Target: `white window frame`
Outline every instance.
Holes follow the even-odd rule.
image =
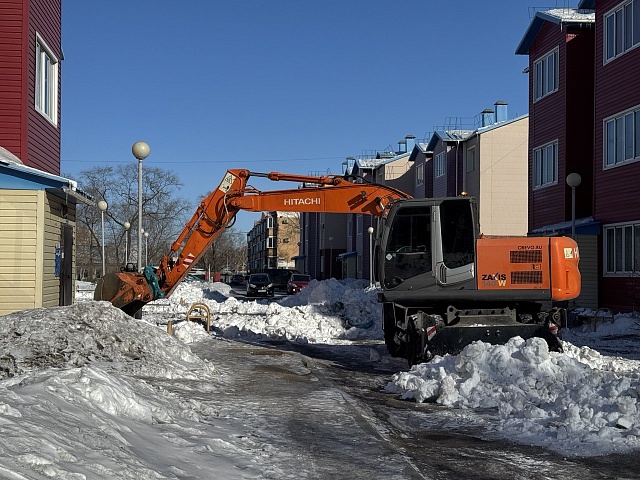
[[[444,176],[446,173],[446,152],[442,152],[435,155],[435,177],[438,178]]]
[[[419,186],[424,184],[424,163],[423,163],[416,165],[416,185]]]
[[[466,172],[469,173],[474,171],[475,169],[476,157],[476,148],[477,147],[473,146],[467,149],[466,162]]]
[[[637,275],[640,271],[640,220],[632,222],[611,224],[603,226],[603,274],[606,276],[624,276]]]
[[[532,180],[534,189],[542,188],[547,186],[557,184],[558,178],[558,139],[535,148],[532,153],[533,165]]]
[[[36,110],[45,117],[48,121],[57,126],[58,120],[58,106],[59,88],[58,84],[59,60],[38,33],[36,33],[35,70],[35,90],[34,95],[35,99],[34,106]]]
[[[634,107],[604,119],[603,124],[603,169],[608,169],[640,160],[640,105]]]
[[[605,64],[619,57],[628,51],[637,47],[640,43],[640,0],[628,0],[623,2],[604,14],[603,19],[604,30],[603,35],[603,63]]]
[[[558,91],[559,78],[558,74],[559,68],[559,49],[557,47],[534,61],[533,66],[533,88],[534,102],[542,99],[549,95]]]

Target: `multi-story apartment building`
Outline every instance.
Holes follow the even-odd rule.
[[[637,310],[640,296],[640,200],[634,193],[640,174],[640,78],[637,74],[640,67],[640,0],[608,1],[582,0],[576,9],[554,9],[536,14],[515,53],[529,56],[530,94],[530,204],[536,212],[529,224],[533,234],[568,233],[574,229],[580,247],[583,295],[577,301],[581,306],[606,307],[616,311]],[[579,173],[582,182],[571,187],[566,181],[570,173]],[[571,194],[575,193],[575,205]]]

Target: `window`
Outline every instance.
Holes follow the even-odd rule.
[[[556,49],[534,62],[534,102],[558,90],[558,49]]]
[[[416,168],[416,185],[422,185],[424,182],[424,164],[418,164]]]
[[[443,152],[438,154],[435,157],[435,178],[440,177],[445,175],[446,171],[446,154],[447,153]]]
[[[467,150],[466,165],[466,171],[467,173],[471,172],[475,170],[475,151],[476,151],[475,147],[472,147]]]
[[[275,237],[271,236],[270,235],[267,239],[266,249],[267,248],[274,248],[276,243],[275,242]]]
[[[605,168],[614,166],[618,164],[630,162],[640,158],[640,107],[624,112],[616,116],[604,120],[604,156]]]
[[[40,36],[36,33],[36,52],[35,59],[36,63],[35,94],[35,108],[53,124],[57,126],[58,108],[58,60],[48,47]]]
[[[604,47],[605,63],[623,54],[640,43],[640,0],[630,0],[619,5],[613,10],[604,15]]]
[[[362,234],[363,230],[363,215],[361,214],[357,214],[356,219],[356,232],[358,235]]]
[[[604,227],[604,242],[605,274],[631,274],[640,272],[640,222],[637,223],[607,226]]]
[[[533,184],[535,188],[557,183],[558,167],[558,145],[557,141],[555,141],[533,150]]]

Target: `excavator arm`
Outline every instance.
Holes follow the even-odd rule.
[[[148,266],[143,272],[122,272],[115,274],[108,274],[98,281],[94,296],[94,300],[106,300],[130,315],[134,315],[145,304],[158,298],[169,296],[197,262],[216,238],[231,224],[239,211],[269,211],[355,213],[384,216],[393,202],[401,198],[411,198],[406,194],[393,188],[375,184],[355,183],[338,176],[308,176],[275,172],[257,173],[241,169],[227,170],[219,186],[202,201],[155,271]],[[271,191],[261,191],[249,186],[248,181],[251,176],[267,178],[272,181],[286,181],[295,182],[304,185],[300,188]]]

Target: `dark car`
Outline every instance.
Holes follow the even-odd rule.
[[[307,286],[311,280],[310,275],[302,274],[292,274],[290,277],[286,287],[288,294],[294,294],[299,292],[303,288]]]
[[[264,273],[250,274],[247,284],[246,297],[259,296],[263,296],[274,297],[274,286],[273,282],[268,274]]]
[[[231,285],[243,285],[245,280],[245,279],[244,275],[240,275],[236,274],[231,277],[230,282]]]

